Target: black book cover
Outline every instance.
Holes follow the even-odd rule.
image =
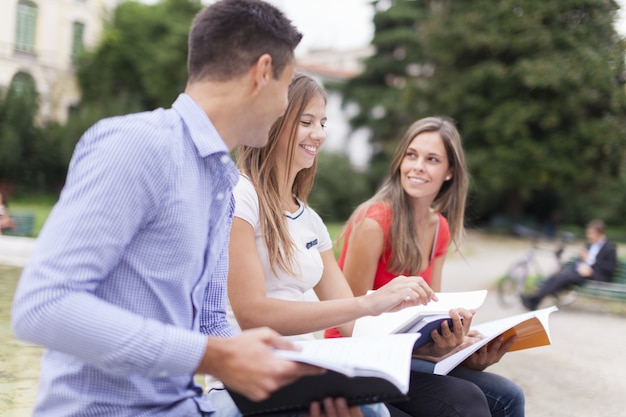
[[[407,396],[400,392],[397,387],[387,380],[377,377],[351,377],[332,371],[328,370],[322,375],[306,376],[272,393],[270,397],[265,400],[255,402],[240,394],[235,391],[226,388],[243,416],[277,416],[303,413],[307,413],[311,402],[320,401],[328,397],[336,398],[341,397],[346,398],[350,406],[384,402],[407,400]]]

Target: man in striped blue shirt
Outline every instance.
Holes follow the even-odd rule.
[[[12,324],[16,337],[47,347],[41,362],[40,384],[34,416],[227,416],[239,414],[226,394],[207,396],[193,380],[194,373],[211,374],[253,399],[265,398],[275,389],[303,375],[319,373],[318,369],[274,358],[272,347],[291,347],[268,328],[236,335],[225,320],[224,303],[227,268],[227,244],[234,205],[231,191],[239,176],[228,152],[238,145],[264,146],[271,125],[286,109],[287,89],[293,74],[293,52],[302,36],[278,9],[259,0],[220,0],[198,12],[189,33],[188,84],[171,108],[101,120],[85,133],[75,149],[64,188],[39,237],[29,264],[24,270],[14,298]],[[207,336],[199,331],[198,316],[207,287],[213,304]]]

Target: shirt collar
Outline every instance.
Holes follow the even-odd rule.
[[[604,244],[606,241],[606,237],[604,237],[600,239],[592,245],[590,245],[598,248],[601,248]]]
[[[171,107],[177,111],[184,123],[193,142],[196,147],[199,154],[203,158],[212,154],[219,153],[229,153],[229,150],[207,115],[197,103],[187,94],[181,93]]]

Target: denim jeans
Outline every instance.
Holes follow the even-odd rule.
[[[478,386],[484,393],[488,402],[492,417],[524,417],[525,413],[525,397],[523,391],[517,384],[506,378],[489,372],[473,370],[462,366],[459,366],[449,373],[449,375],[471,382]]]

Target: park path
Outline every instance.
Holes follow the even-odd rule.
[[[25,266],[35,245],[36,240],[32,238],[0,235],[0,265],[16,266],[21,267]]]

